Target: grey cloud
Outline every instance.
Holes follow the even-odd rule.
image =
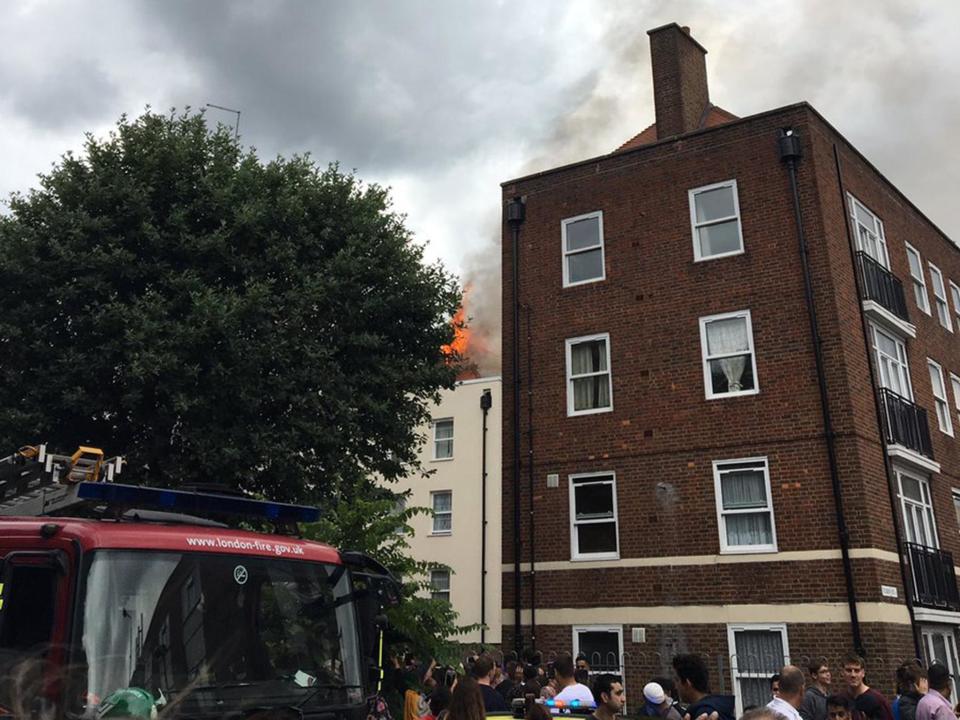
[[[88,58],[60,58],[55,62],[45,65],[34,65],[29,72],[15,71],[8,67],[6,72],[0,72],[0,100],[5,101],[14,112],[38,128],[57,130],[100,120],[105,110],[114,104],[118,95],[118,89],[97,62]]]
[[[51,0],[20,13],[0,4],[0,113],[11,110],[41,130],[55,126],[76,134],[142,109],[144,101],[160,107],[216,103],[242,109],[241,139],[266,155],[310,151],[320,163],[336,159],[366,178],[411,178],[422,187],[417,200],[400,210],[449,230],[449,253],[475,287],[467,306],[477,331],[493,339],[499,332],[499,211],[495,181],[481,197],[468,198],[444,170],[466,158],[505,157],[499,180],[608,152],[654,121],[647,29],[673,20],[687,25],[707,49],[712,99],[740,116],[808,99],[945,231],[960,240],[960,221],[952,210],[954,190],[960,183],[960,162],[951,140],[960,130],[960,64],[954,35],[960,24],[960,3],[918,5],[892,0],[864,4],[825,0],[746,2],[656,0],[584,3],[497,3],[484,0],[377,2],[123,0],[79,5]],[[458,211],[488,204],[490,223],[465,228]],[[211,110],[210,119],[232,122],[231,116]],[[38,171],[54,158],[37,158]]]
[[[429,167],[530,122],[509,111],[509,88],[535,81],[555,51],[544,37],[538,42],[510,23],[511,16],[537,16],[484,3],[311,3],[289,2],[268,4],[213,2],[154,3],[142,6],[149,22],[162,31],[172,51],[188,56],[199,75],[209,101],[241,109],[243,137],[261,148],[284,153],[312,149],[321,161],[338,159],[348,166],[389,171],[396,168]]]

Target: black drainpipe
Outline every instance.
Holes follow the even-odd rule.
[[[778,139],[780,158],[787,165],[789,176],[804,281],[805,299],[808,312],[811,338],[813,346],[829,465],[850,616],[854,647],[858,654],[865,655],[859,621],[852,566],[849,550],[849,534],[845,519],[835,443],[835,433],[832,423],[823,357],[822,340],[820,335],[813,293],[808,243],[806,239],[802,218],[797,176],[797,164],[801,156],[801,142],[799,136],[791,129],[780,130]]]
[[[512,287],[513,301],[512,356],[513,390],[513,469],[514,539],[513,545],[514,567],[514,643],[518,656],[522,651],[523,644],[521,634],[521,574],[520,569],[521,557],[520,522],[521,514],[520,487],[520,391],[521,387],[519,342],[520,338],[519,259],[519,238],[520,226],[525,218],[525,205],[522,198],[516,196],[507,205],[507,221],[512,231]]]
[[[529,550],[530,572],[529,576],[531,620],[530,625],[530,642],[532,650],[536,650],[536,584],[535,557],[534,492],[534,456],[533,433],[533,400],[532,377],[532,354],[533,350],[531,309],[528,304],[526,308],[527,322],[527,375],[528,379],[527,388],[527,417],[528,421],[527,434],[528,449],[527,456],[529,503]]]
[[[871,382],[871,388],[874,394],[876,416],[891,508],[895,541],[905,598],[917,660],[923,658],[922,647],[915,618],[909,571],[904,560],[900,520],[898,509],[899,504],[893,483],[893,473],[890,460],[886,450],[886,439],[884,433],[883,413],[873,359],[873,351],[866,319],[861,309],[860,313],[861,325]],[[837,146],[833,144],[833,152],[838,184],[852,266],[857,289],[857,298],[864,298],[865,296],[856,262],[855,247],[841,169],[841,164]]]
[[[482,411],[482,436],[481,441],[482,463],[482,481],[481,485],[482,499],[482,530],[481,553],[481,594],[480,639],[481,645],[485,645],[486,617],[486,591],[485,593],[487,570],[487,477],[487,437],[488,429],[487,424],[489,411],[492,406],[492,395],[490,389],[484,389],[480,399],[480,407]]]

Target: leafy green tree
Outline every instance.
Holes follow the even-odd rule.
[[[387,488],[370,486],[353,497],[343,497],[323,514],[323,520],[307,527],[307,536],[341,548],[361,551],[378,560],[402,582],[404,600],[400,605],[387,611],[392,634],[401,638],[400,644],[422,658],[436,658],[439,663],[456,663],[459,658],[455,636],[476,629],[475,625],[458,625],[456,613],[448,602],[429,598],[429,575],[431,569],[448,569],[444,565],[434,562],[416,560],[410,557],[407,539],[412,532],[409,522],[416,514],[430,514],[430,510],[424,507],[398,508],[399,495]]]
[[[160,115],[149,111],[133,121],[123,116],[107,138],[87,137],[82,154],[63,156],[29,193],[11,196],[8,215],[0,216],[0,454],[31,442],[47,442],[61,452],[87,442],[127,457],[126,478],[161,485],[217,481],[284,501],[321,500],[376,474],[389,481],[416,467],[417,427],[427,419],[426,403],[454,381],[455,370],[439,350],[453,338],[449,320],[461,296],[457,282],[440,264],[428,264],[401,216],[392,211],[388,191],[331,167],[319,168],[306,156],[262,162],[253,151],[244,151],[226,128],[211,129],[202,114]]]

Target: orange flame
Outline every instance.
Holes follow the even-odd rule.
[[[465,303],[462,303],[460,307],[454,315],[451,321],[454,331],[454,339],[450,344],[442,346],[442,352],[449,357],[454,355],[458,355],[462,358],[466,356],[466,352],[470,342],[470,331],[465,325],[466,320],[465,309]]]
[[[447,358],[447,362],[456,362],[458,357],[460,366],[457,379],[461,380],[479,377],[479,373],[475,364],[471,362],[468,356],[472,345],[476,339],[471,331],[466,325],[468,318],[466,314],[467,296],[472,288],[468,285],[465,289],[460,306],[450,321],[454,329],[454,339],[450,344],[442,346],[441,350]]]

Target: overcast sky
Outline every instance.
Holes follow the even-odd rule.
[[[0,197],[28,188],[66,149],[79,149],[85,130],[104,135],[120,114],[214,103],[241,109],[240,138],[264,157],[309,152],[321,163],[336,160],[365,179],[392,186],[395,205],[434,257],[477,283],[469,313],[482,324],[499,312],[499,183],[527,172],[606,153],[654,120],[647,29],[673,21],[690,26],[693,36],[707,48],[711,101],[741,116],[807,99],[951,237],[960,240],[957,194],[960,190],[960,2],[723,0],[606,2],[422,0],[276,2],[3,0],[0,13]],[[210,117],[232,125],[233,115],[209,110]]]

